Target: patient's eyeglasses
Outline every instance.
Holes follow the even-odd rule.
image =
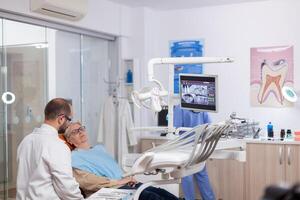
[[[77,135],[81,132],[84,132],[86,130],[85,126],[82,126],[77,129],[72,130],[71,133],[73,135]]]

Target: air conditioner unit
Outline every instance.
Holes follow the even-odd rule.
[[[78,20],[82,18],[86,15],[87,11],[88,4],[88,0],[31,0],[31,11],[41,13],[43,14],[61,18],[76,21],[74,20]]]

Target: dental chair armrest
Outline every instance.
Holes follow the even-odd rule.
[[[149,164],[153,160],[154,154],[153,152],[148,152],[144,154],[139,158],[138,158],[132,167],[131,171],[123,175],[123,177],[132,176],[136,174],[140,174],[144,173],[147,168]]]

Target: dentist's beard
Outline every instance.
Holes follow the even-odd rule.
[[[67,128],[67,123],[65,123],[59,127],[58,132],[59,133],[65,133],[65,132]]]

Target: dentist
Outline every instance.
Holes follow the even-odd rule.
[[[71,160],[71,153],[68,148],[58,136],[58,131],[63,133],[71,121],[72,115],[72,109],[67,100],[61,98],[57,98],[50,101],[46,106],[44,111],[45,117],[44,123],[38,128],[34,129],[32,133],[28,135],[23,139],[18,148],[17,155],[18,170],[17,179],[17,200],[39,199],[46,200],[56,200],[60,199],[67,200],[79,200],[84,199],[80,191],[78,183],[75,180],[72,173]]]
[[[205,166],[202,170],[192,175],[188,176],[182,178],[182,187],[185,199],[186,200],[195,200],[194,181],[194,177],[196,180],[196,182],[199,190],[201,194],[201,199],[206,200],[214,200],[216,199],[211,185],[209,179],[207,171]],[[211,120],[209,115],[205,112],[196,112],[194,111],[181,109],[179,106],[175,106],[174,111],[174,126],[177,127],[194,127],[201,124],[211,123]]]

